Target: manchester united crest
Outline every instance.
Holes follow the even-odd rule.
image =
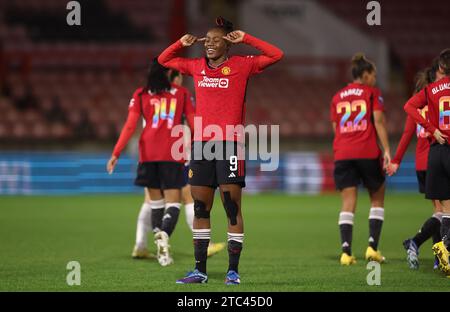
[[[223,75],[228,75],[232,72],[231,71],[230,67],[226,66],[224,67],[223,67],[221,71]]]

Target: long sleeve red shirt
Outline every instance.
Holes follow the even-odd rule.
[[[238,128],[244,125],[245,117],[245,97],[248,79],[251,75],[259,73],[270,65],[280,60],[284,53],[275,46],[245,33],[243,42],[252,46],[261,51],[262,55],[231,56],[217,68],[210,68],[205,57],[195,58],[185,58],[175,56],[183,47],[179,40],[162,52],[158,59],[159,63],[164,66],[178,70],[182,73],[193,76],[196,96],[196,117],[201,117],[201,121],[194,126],[194,141],[207,141],[212,139],[226,141],[242,141],[244,137],[243,131]],[[217,131],[211,131],[213,126]]]

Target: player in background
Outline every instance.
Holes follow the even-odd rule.
[[[450,276],[449,254],[448,249],[450,245],[450,147],[448,142],[450,133],[450,49],[446,49],[439,54],[438,61],[439,68],[438,73],[444,77],[437,81],[431,83],[408,100],[404,107],[405,111],[428,132],[432,134],[428,157],[426,187],[425,194],[427,199],[438,200],[442,206],[443,213],[441,227],[441,233],[442,241],[433,245],[433,250],[439,261],[439,268],[448,276]],[[428,105],[428,120],[421,115],[418,110],[423,108]]]
[[[225,280],[226,285],[241,283],[238,268],[244,237],[244,232],[241,205],[242,189],[245,185],[245,163],[244,134],[233,130],[231,134],[225,126],[240,126],[243,130],[245,111],[245,95],[248,78],[252,75],[259,73],[268,66],[280,60],[284,54],[278,48],[239,30],[234,31],[231,23],[219,17],[215,26],[209,30],[204,38],[198,38],[188,33],[165,50],[158,58],[159,62],[165,66],[178,70],[182,73],[193,76],[196,93],[196,116],[200,117],[201,123],[194,131],[194,140],[189,172],[189,181],[194,202],[194,217],[193,231],[195,262],[195,269],[184,278],[177,280],[177,283],[206,283],[208,279],[206,270],[207,250],[211,235],[210,222],[210,212],[213,205],[215,188],[219,187],[221,199],[228,218],[228,243],[229,265]],[[253,56],[232,56],[228,54],[231,44],[245,43],[260,50],[263,55]],[[190,59],[175,56],[185,47],[189,47],[197,42],[203,42],[206,56]],[[215,151],[214,157],[208,159],[203,152],[203,148],[208,146]],[[220,129],[221,133],[208,134],[204,129],[213,126]]]
[[[149,229],[147,219],[151,219],[152,228],[155,235],[155,242],[157,246],[157,255],[158,261],[163,267],[173,263],[173,259],[170,255],[169,237],[174,230],[178,219],[181,202],[181,189],[184,185],[183,170],[184,160],[175,160],[171,150],[173,145],[179,138],[171,135],[171,129],[175,126],[181,124],[183,114],[187,118],[189,125],[193,126],[194,109],[189,96],[185,89],[170,83],[167,73],[168,69],[164,68],[155,59],[150,68],[147,85],[136,90],[130,102],[128,117],[111,157],[107,164],[108,173],[112,173],[122,151],[135,131],[138,120],[142,115],[146,122],[139,141],[139,162],[135,184],[148,188],[149,200],[148,205],[143,205],[138,218],[137,235],[137,248],[146,248],[146,242]]]
[[[147,250],[147,237],[152,227],[151,224],[151,210],[150,205],[151,199],[148,188],[144,188],[144,201],[139,214],[137,223],[136,242],[132,252],[132,257],[135,259],[147,259],[155,257]],[[187,225],[191,231],[193,230],[194,208],[194,201],[191,195],[190,185],[188,183],[188,176],[189,162],[186,161],[184,165],[184,185],[181,192],[181,201],[184,206]],[[173,70],[169,70],[168,73],[169,81],[184,90],[194,106],[195,108],[195,104],[192,96],[188,89],[183,87],[183,77],[180,72]],[[208,249],[208,257],[216,254],[225,248],[225,243],[216,243],[210,242]],[[190,151],[191,138],[186,131],[184,135],[185,151],[188,159]],[[144,128],[145,126],[145,119],[144,121]]]
[[[401,138],[395,155],[388,167],[387,173],[390,177],[397,172],[407,148],[411,141],[412,136],[416,133],[417,137],[416,151],[415,155],[416,163],[416,174],[419,186],[419,192],[425,194],[427,164],[430,145],[428,140],[431,134],[425,131],[424,128],[414,122],[414,120],[408,115],[405,125],[403,134]],[[442,217],[442,208],[438,200],[432,200],[434,211],[433,215],[425,221],[417,234],[412,238],[407,239],[402,243],[407,253],[407,261],[410,269],[419,269],[419,249],[422,244],[430,238],[432,238],[434,244],[441,240],[440,230]],[[436,60],[431,67],[423,71],[419,72],[416,78],[416,84],[414,94],[420,92],[426,85],[442,78],[438,72],[438,62]],[[428,110],[428,106],[426,106],[419,112],[427,119]],[[438,261],[436,258],[434,268],[437,269],[438,265]]]
[[[335,166],[334,171],[334,177],[336,188],[341,192],[342,206],[338,221],[342,246],[342,254],[339,261],[343,265],[351,265],[357,262],[351,251],[354,214],[356,209],[358,185],[362,182],[369,192],[371,204],[369,215],[369,245],[364,256],[367,261],[375,261],[382,263],[384,258],[378,248],[384,216],[384,206],[385,178],[383,170],[390,161],[390,151],[385,119],[383,100],[379,90],[375,88],[376,78],[376,69],[374,63],[366,59],[364,55],[359,53],[353,56],[351,70],[354,81],[337,92],[331,100],[331,121],[335,135],[333,146]],[[383,165],[382,153],[377,142],[377,136],[384,150],[384,163]]]

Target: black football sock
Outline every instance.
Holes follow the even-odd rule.
[[[244,234],[242,233],[228,233],[228,246],[229,264],[228,271],[234,270],[237,274],[238,273],[238,269],[239,261],[243,245]]]
[[[418,233],[414,236],[413,240],[416,244],[418,248],[419,247],[427,240],[433,236],[436,232],[440,230],[441,222],[435,217],[433,216],[426,220],[426,221],[422,226]]]
[[[349,255],[352,255],[351,249],[352,239],[353,222],[354,214],[350,212],[341,212],[339,216],[339,222],[338,222],[340,230],[341,242],[342,252],[343,252]]]
[[[152,207],[151,215],[152,229],[154,233],[158,232],[161,230],[165,207],[164,199],[159,200],[151,201],[150,200],[151,209]]]
[[[439,213],[434,213],[433,216],[435,218],[438,220],[439,220],[439,227],[436,227],[435,230],[432,235],[433,244],[435,244],[441,241],[442,240],[441,233],[442,216],[442,212],[437,212]]]
[[[441,235],[441,231],[440,226],[435,233],[433,233],[432,237],[433,245],[441,241],[442,239]]]
[[[378,207],[373,207],[370,209],[369,218],[369,246],[376,250],[378,249],[379,239],[380,239],[382,226],[384,219],[384,208]]]
[[[447,249],[450,245],[450,237],[449,233],[450,227],[450,214],[444,213],[442,219],[441,230],[441,234],[442,240],[444,243]]]
[[[195,264],[195,268],[199,271],[206,274],[207,254],[207,250],[209,245],[210,239],[211,229],[193,229],[193,240],[194,246]]]
[[[180,211],[181,204],[179,203],[167,203],[166,206],[165,212],[163,217],[162,222],[161,230],[164,231],[170,236],[173,232],[177,223]]]

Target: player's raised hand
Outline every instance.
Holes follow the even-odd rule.
[[[192,45],[197,42],[205,41],[207,39],[205,38],[198,38],[195,36],[190,34],[186,34],[180,38],[181,44],[182,42],[183,47],[188,47]]]
[[[117,157],[113,155],[109,160],[107,164],[107,172],[110,174],[112,174],[117,163],[118,159]]]
[[[399,167],[399,164],[391,163],[390,163],[387,168],[386,171],[388,175],[388,176],[392,176],[392,175],[396,174],[397,171]]]
[[[438,143],[442,145],[443,144],[445,144],[446,140],[447,137],[448,139],[448,136],[442,133],[437,129],[436,129],[434,133],[433,134],[433,135]]]
[[[224,39],[229,42],[235,44],[242,42],[245,34],[246,33],[240,30],[236,30],[229,33],[225,36],[223,36]]]

